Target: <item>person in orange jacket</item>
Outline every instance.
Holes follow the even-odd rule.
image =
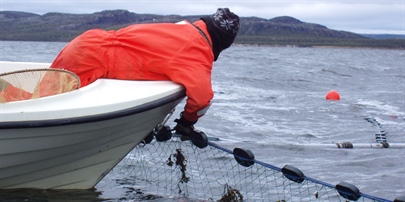
[[[201,116],[203,116],[210,105],[213,94],[211,83],[211,73],[213,62],[217,60],[220,53],[231,46],[239,30],[239,17],[227,8],[219,8],[213,15],[204,17],[193,23],[185,22],[173,23],[136,24],[117,30],[106,31],[99,29],[92,29],[80,35],[67,44],[52,63],[51,68],[62,68],[76,73],[80,78],[82,88],[100,78],[105,78],[129,80],[169,80],[183,85],[186,89],[187,101],[180,118],[175,120],[177,124],[175,128],[178,134],[187,135],[194,130],[193,126]]]

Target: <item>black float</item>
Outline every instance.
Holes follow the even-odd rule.
[[[233,153],[235,160],[241,165],[245,167],[248,167],[253,165],[254,163],[254,158],[255,158],[253,153],[249,150],[248,149],[234,148]]]
[[[298,183],[302,183],[305,179],[305,175],[297,168],[289,165],[285,165],[281,170],[284,176],[290,180]]]
[[[339,182],[335,187],[335,188],[341,196],[349,200],[356,201],[361,197],[361,194],[359,190],[356,186],[353,185],[342,181],[343,182]]]

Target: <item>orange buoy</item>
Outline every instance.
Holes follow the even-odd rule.
[[[326,96],[326,100],[340,100],[340,96],[338,92],[334,90],[332,90],[328,92]]]

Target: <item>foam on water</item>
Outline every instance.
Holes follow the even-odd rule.
[[[399,106],[393,106],[381,101],[377,100],[359,100],[358,103],[360,105],[365,105],[368,110],[367,112],[371,114],[383,114],[387,115],[404,116],[405,114],[405,112],[400,110]]]

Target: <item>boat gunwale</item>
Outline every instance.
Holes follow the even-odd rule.
[[[185,89],[182,90],[169,95],[150,102],[144,103],[140,105],[116,111],[93,115],[84,116],[67,118],[46,120],[15,121],[0,122],[0,129],[15,129],[28,128],[49,127],[71,125],[76,124],[80,124],[93,122],[102,121],[129,116],[135,114],[144,112],[183,98],[186,96]]]

